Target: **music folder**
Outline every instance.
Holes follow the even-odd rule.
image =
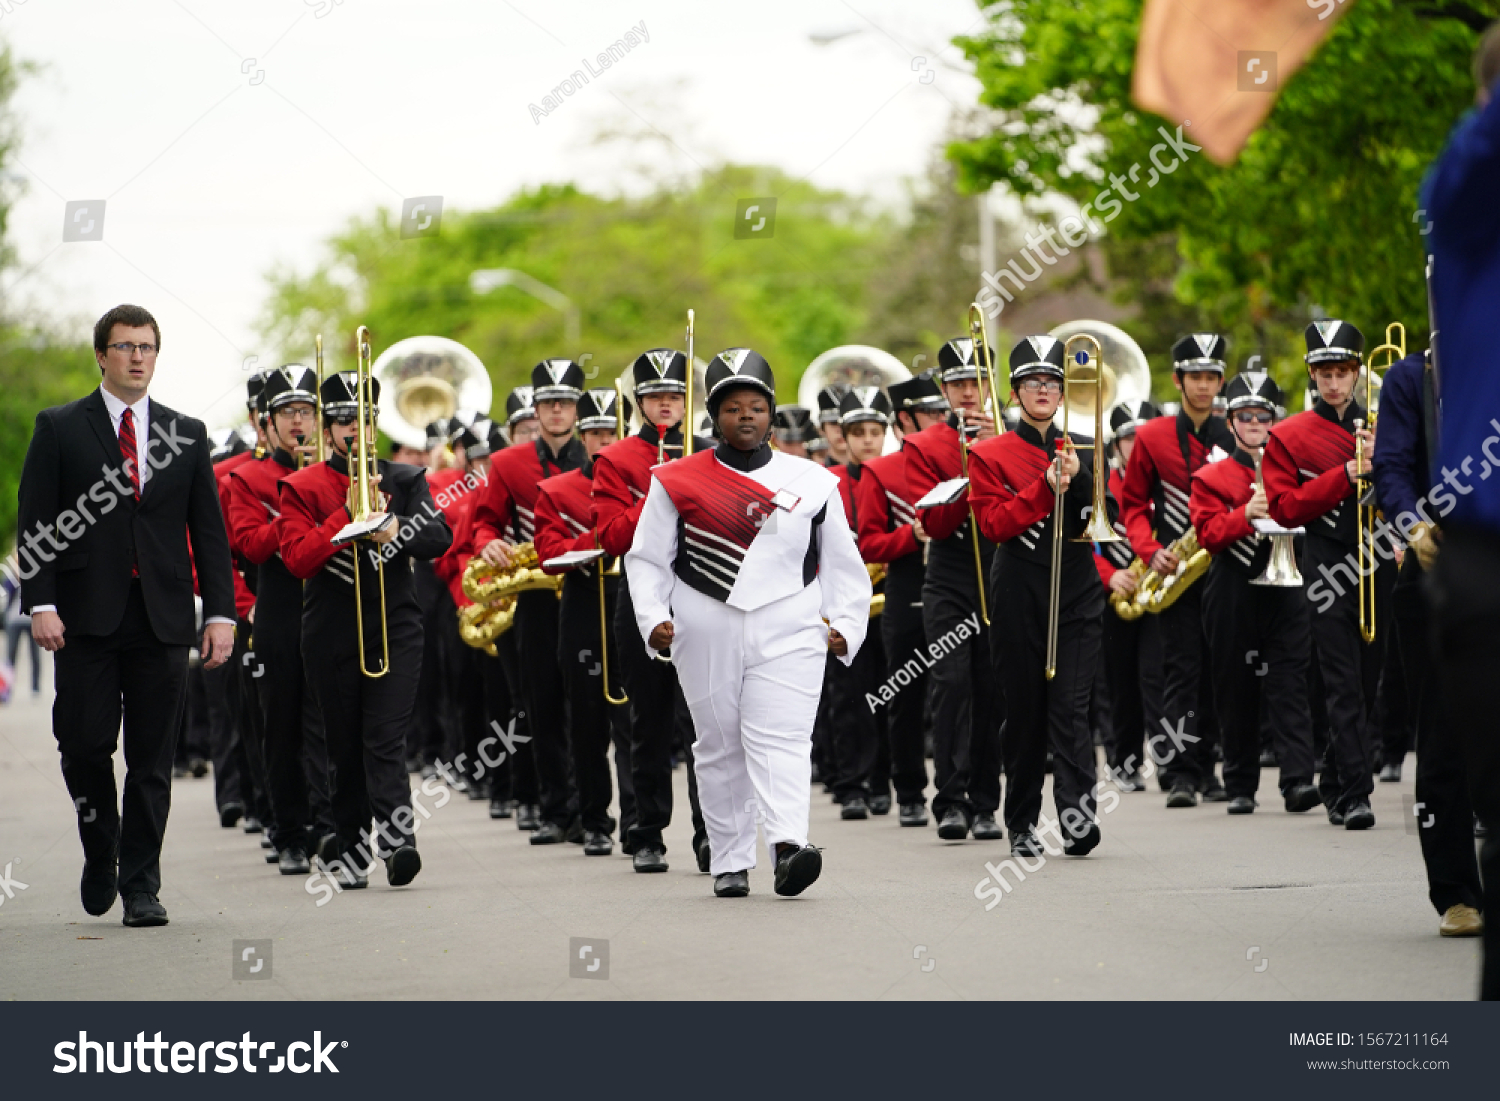
[[[395,522],[395,517],[390,514],[382,512],[373,514],[365,521],[360,522],[352,521],[343,527],[332,540],[333,546],[342,546],[361,538],[366,538]]]
[[[941,482],[937,485],[915,504],[915,508],[922,509],[940,506],[955,503],[960,497],[969,484],[969,478],[960,477]]]
[[[601,558],[605,553],[602,549],[595,548],[571,551],[547,560],[542,564],[546,569],[570,569],[589,564]]]

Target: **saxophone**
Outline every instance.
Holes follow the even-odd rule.
[[[458,615],[459,634],[463,642],[469,646],[482,650],[492,657],[497,656],[495,641],[514,625],[515,597],[505,597],[492,604],[470,604],[459,610]]]
[[[512,596],[522,591],[548,589],[560,594],[563,580],[562,575],[549,575],[541,570],[538,557],[533,543],[527,542],[512,548],[512,566],[508,569],[493,567],[480,556],[472,557],[463,572],[462,585],[464,593],[477,604],[492,604],[503,597]]]
[[[1143,574],[1135,594],[1134,602],[1141,606],[1143,612],[1158,614],[1173,604],[1182,593],[1206,573],[1211,563],[1212,555],[1200,546],[1195,529],[1190,526],[1186,532],[1166,548],[1180,559],[1176,570],[1164,576],[1155,570],[1148,570]]]
[[[887,567],[885,563],[866,563],[867,572],[870,578],[872,586],[880,585],[885,579],[887,574]],[[883,614],[886,598],[884,592],[873,594],[870,602],[869,617],[873,618]]]
[[[1147,572],[1145,564],[1138,556],[1133,558],[1125,572],[1137,579],[1137,589],[1127,594],[1111,591],[1108,600],[1110,606],[1121,619],[1128,622],[1136,620],[1145,613],[1146,608],[1135,601],[1139,591],[1141,578]]]

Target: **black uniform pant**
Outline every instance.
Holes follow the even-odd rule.
[[[1092,559],[1079,556],[1065,563],[1058,629],[1055,676],[1049,681],[1045,676],[1051,568],[1001,551],[996,557],[992,607],[1005,609],[1005,628],[996,633],[998,641],[994,675],[1005,683],[1006,722],[1001,744],[1007,782],[1004,818],[1011,835],[1033,829],[1039,818],[1049,747],[1053,755],[1054,801],[1059,822],[1082,829],[1075,814],[1090,822],[1096,821],[1094,788],[1099,780],[1088,718],[1090,698],[1101,645],[1103,595]]]
[[[995,814],[1000,805],[1000,729],[1005,707],[990,656],[991,632],[980,617],[972,551],[966,542],[952,538],[943,545],[934,544],[923,589],[923,615],[931,689],[935,796],[931,804],[939,823],[950,808],[959,808],[971,823],[977,813]]]
[[[1495,670],[1500,667],[1500,537],[1493,532],[1448,526],[1428,590],[1432,601],[1434,649],[1447,717],[1462,746],[1473,810],[1491,827],[1500,822],[1500,726],[1495,705]],[[1500,836],[1492,832],[1483,845],[1480,857],[1487,919],[1500,914]],[[1487,1000],[1500,999],[1500,921],[1487,920],[1484,935],[1485,954],[1480,996]]]
[[[1428,877],[1430,900],[1440,915],[1458,903],[1483,910],[1483,895],[1473,837],[1473,812],[1467,782],[1461,731],[1449,718],[1431,647],[1431,620],[1423,587],[1424,572],[1414,553],[1406,554],[1392,598],[1401,668],[1405,673],[1407,703],[1418,719],[1415,795],[1420,842]]]
[[[339,857],[348,861],[361,845],[365,856],[382,858],[401,846],[416,844],[409,776],[405,766],[406,733],[419,679],[422,653],[415,625],[391,624],[392,649],[389,671],[380,678],[365,677],[360,669],[358,655],[342,647],[316,646],[317,659],[308,661],[307,676],[325,720],[327,747],[332,774],[332,807]],[[402,648],[394,642],[398,636],[411,638],[412,644]]]
[[[632,852],[648,846],[666,851],[662,833],[671,820],[673,808],[672,759],[674,741],[685,747],[689,797],[695,845],[707,835],[698,798],[691,748],[695,738],[691,715],[683,698],[675,667],[668,661],[656,660],[641,641],[627,582],[622,581],[616,595],[614,620],[617,648],[610,653],[619,662],[622,679],[630,701],[628,706],[629,758],[636,816],[625,844]]]
[[[246,813],[261,823],[268,836],[274,831],[274,812],[271,805],[264,733],[264,716],[261,708],[257,672],[263,676],[263,667],[249,647],[254,631],[248,620],[242,618],[237,622],[233,670],[238,692],[238,727],[249,784]]]
[[[209,743],[213,769],[216,807],[222,810],[228,803],[239,803],[244,813],[249,813],[249,799],[244,789],[250,784],[244,759],[244,748],[238,728],[239,692],[237,669],[241,647],[237,637],[234,650],[229,661],[215,668],[202,670],[209,729]]]
[[[1110,702],[1110,724],[1106,731],[1106,749],[1110,767],[1119,770],[1140,770],[1146,759],[1146,735],[1160,733],[1163,710],[1163,665],[1159,618],[1148,614],[1133,621],[1124,621],[1107,604],[1102,616],[1102,651]]]
[[[533,590],[519,593],[515,629],[524,693],[532,737],[542,819],[566,829],[577,814],[577,798],[571,768],[563,699],[565,685],[558,661],[559,625],[558,599],[551,590]]]
[[[1158,615],[1164,670],[1162,730],[1149,733],[1147,743],[1168,787],[1183,783],[1198,790],[1213,776],[1213,748],[1210,734],[1202,729],[1207,642],[1203,626],[1203,584],[1201,580],[1184,591],[1173,604]]]
[[[566,577],[559,613],[559,639],[557,659],[564,680],[568,738],[577,785],[578,811],[584,831],[612,834],[616,823],[609,813],[612,797],[609,752],[612,741],[616,747],[616,766],[621,789],[621,834],[627,836],[634,819],[634,791],[630,780],[627,704],[612,705],[604,697],[604,645],[608,645],[611,664],[609,671],[609,695],[620,700],[623,691],[618,666],[619,648],[612,639],[602,640],[598,579],[575,572]],[[605,623],[615,610],[616,579],[607,579]]]
[[[885,655],[885,674],[887,678],[897,677],[897,670],[904,670],[905,684],[898,678],[894,684],[895,698],[883,706],[887,726],[891,776],[898,804],[925,804],[926,770],[923,738],[928,682],[927,666],[920,656],[926,652],[926,638],[922,614],[921,569],[916,570],[915,584],[904,583],[899,562],[887,575],[885,610],[878,621]],[[878,785],[874,794],[886,794],[885,786]]]
[[[269,798],[273,811],[272,843],[277,850],[310,847],[312,823],[303,700],[304,681],[301,648],[301,619],[300,596],[295,607],[272,607],[263,593],[257,603],[253,650],[248,663],[261,706]]]
[[[529,740],[529,734],[522,730],[508,679],[499,657],[476,651],[479,655],[478,667],[483,684],[484,708],[488,730],[484,739],[490,743],[488,749],[481,742],[481,781],[487,783],[490,800],[504,800],[514,799],[514,770],[512,757],[526,743],[516,739],[521,735]]]
[[[190,663],[187,676],[185,698],[179,728],[179,735],[174,756],[174,764],[180,767],[188,767],[193,761],[205,761],[211,756],[209,718],[206,690],[203,683],[203,670],[201,664],[195,665]]]
[[[63,777],[77,814],[79,834],[86,860],[104,867],[118,858],[118,883],[122,898],[138,892],[160,893],[160,854],[170,806],[173,755],[182,709],[189,647],[161,644],[151,627],[139,581],[132,581],[121,624],[108,636],[69,635],[66,646],[54,653],[55,695],[52,726],[60,751]],[[126,771],[122,802],[117,794],[113,756],[120,739],[122,720]]]
[[[1254,586],[1223,559],[1214,563],[1204,584],[1203,608],[1223,747],[1223,780],[1228,797],[1254,797],[1259,787],[1262,718],[1269,720],[1280,770],[1280,788],[1283,793],[1293,785],[1312,783],[1314,768],[1312,729],[1305,688],[1310,647],[1307,601],[1301,589]]]
[[[455,711],[458,719],[457,751],[447,762],[450,770],[470,784],[478,784],[485,769],[480,758],[480,743],[490,734],[482,662],[487,659],[481,651],[464,645],[453,654],[457,694]]]
[[[884,734],[884,713],[869,702],[878,687],[886,664],[877,623],[872,621],[867,629],[866,641],[848,666],[829,653],[824,685],[829,698],[831,732],[835,764],[835,800],[841,804],[852,798],[867,800],[870,795],[881,741]]]
[[[1371,751],[1363,675],[1364,644],[1358,627],[1358,598],[1353,548],[1309,537],[1302,572],[1309,584],[1303,589],[1310,606],[1312,637],[1322,683],[1330,733],[1319,784],[1324,806],[1344,814],[1356,803],[1367,802],[1372,791]],[[1319,565],[1329,565],[1330,571],[1319,572]]]
[[[455,629],[456,609],[446,587],[433,571],[432,563],[424,560],[413,560],[414,586],[422,616],[423,651],[422,669],[407,739],[406,755],[409,762],[436,760],[439,753],[428,755],[431,749],[442,745],[446,738],[445,725],[449,722],[444,696],[445,687],[443,633]]]

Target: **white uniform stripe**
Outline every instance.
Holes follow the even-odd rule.
[[[738,559],[743,559],[744,550],[731,541],[716,534],[684,522],[685,530],[693,533],[701,538],[711,540],[722,545]]]

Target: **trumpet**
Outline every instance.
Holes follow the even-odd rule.
[[[1083,377],[1070,366],[1065,367],[1062,393],[1063,423],[1053,468],[1057,486],[1061,486],[1063,454],[1073,446],[1068,433],[1072,386],[1093,386],[1096,390],[1094,405],[1095,421],[1092,454],[1092,502],[1084,531],[1073,541],[1092,543],[1119,542],[1120,538],[1110,523],[1106,501],[1107,479],[1103,451],[1103,421],[1105,402],[1106,369],[1099,341],[1087,333],[1079,333],[1068,339],[1064,346],[1064,361],[1071,360],[1073,345],[1085,342],[1092,347],[1092,352],[1081,352],[1076,362],[1081,369],[1092,362],[1094,369],[1091,377]],[[1053,526],[1045,676],[1050,682],[1056,675],[1062,573],[1062,553],[1065,499],[1067,494],[1059,488],[1054,495]]]
[[[376,458],[369,430],[373,421],[371,382],[372,351],[368,329],[360,324],[356,333],[357,370],[356,375],[356,430],[350,450],[349,512],[352,524],[367,524],[379,514],[378,487],[373,480]],[[356,601],[356,623],[360,668],[363,675],[372,678],[383,677],[390,669],[390,655],[383,564],[385,559],[377,554],[377,575],[380,594],[381,657],[379,666],[373,672],[366,662],[364,624],[359,564],[356,553],[353,572]]]
[[[1362,449],[1356,444],[1356,481],[1359,623],[1362,639],[1371,644],[1376,638],[1376,604],[1375,571],[1379,563],[1373,547],[1377,507],[1373,500],[1366,502],[1373,492],[1373,482],[1365,476]],[[1369,353],[1365,374],[1365,405],[1368,421],[1357,419],[1353,422],[1356,429],[1365,428],[1375,431],[1377,418],[1374,402],[1374,383],[1377,370],[1386,371],[1398,360],[1406,357],[1406,337],[1403,323],[1395,322],[1387,326],[1384,342]],[[1376,365],[1375,356],[1385,353],[1386,362]]]
[[[1284,532],[1268,534],[1271,544],[1271,551],[1266,567],[1259,576],[1251,580],[1248,584],[1266,587],[1303,587],[1304,581],[1297,564],[1294,547],[1294,532]],[[1264,495],[1264,486],[1261,457],[1257,456],[1255,464],[1256,486]]]

